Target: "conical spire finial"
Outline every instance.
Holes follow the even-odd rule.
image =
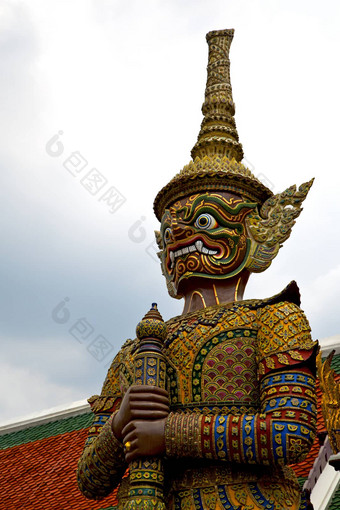
[[[209,49],[207,72],[207,80],[205,94],[205,100],[202,106],[203,119],[197,142],[191,152],[193,161],[196,157],[213,156],[217,155],[221,157],[226,156],[239,162],[243,159],[243,154],[242,145],[240,145],[234,117],[235,111],[235,106],[232,97],[232,91],[230,79],[230,67],[229,52],[234,33],[234,29],[229,29],[209,32],[206,37]]]

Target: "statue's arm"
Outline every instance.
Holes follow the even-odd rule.
[[[126,470],[127,466],[125,459],[123,445],[121,441],[117,439],[113,432],[111,423],[118,411],[121,401],[121,395],[119,387],[119,374],[121,363],[121,352],[113,362],[110,368],[100,396],[95,396],[88,399],[95,416],[91,427],[81,456],[78,463],[77,478],[79,488],[86,497],[92,499],[100,499],[108,495],[120,482]]]
[[[293,315],[284,325],[288,333],[283,340],[282,347],[266,351],[267,339],[261,336],[268,331],[260,327],[259,340],[262,346],[259,355],[259,377],[261,406],[260,412],[254,414],[205,416],[197,414],[186,414],[170,413],[165,426],[166,453],[169,457],[191,457],[226,460],[232,462],[267,465],[274,464],[289,464],[301,461],[307,454],[314,440],[316,423],[315,370],[315,347],[310,339],[309,326],[304,329],[301,320],[306,321],[301,311],[296,306]],[[271,321],[267,313],[266,321]],[[272,313],[279,313],[276,308]]]
[[[86,443],[80,459],[78,463],[77,476],[78,486],[81,491],[87,498],[94,499],[100,499],[106,496],[120,483],[125,471],[127,467],[121,442],[117,440],[112,431],[111,424],[112,415],[105,423],[98,435],[89,437]],[[92,426],[98,425],[104,417],[97,415]]]
[[[255,414],[203,416],[205,415],[170,413],[165,428],[166,452],[169,457],[198,457],[212,459],[219,459],[233,462],[264,465],[277,464],[289,464],[298,462],[306,456],[313,442],[315,435],[316,411],[314,388],[315,380],[310,370],[306,367],[301,367],[297,370],[277,372],[269,375],[262,380],[262,399],[261,412]],[[275,395],[267,393],[275,389]]]

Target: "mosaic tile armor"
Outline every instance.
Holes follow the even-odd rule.
[[[297,510],[305,507],[295,475],[288,465],[302,460],[307,454],[315,436],[316,415],[314,377],[316,343],[311,340],[309,325],[303,313],[295,303],[286,301],[284,293],[266,301],[245,301],[212,307],[172,319],[167,322],[168,332],[164,350],[168,365],[167,381],[172,409],[166,424],[166,440],[165,485],[167,509],[282,509]],[[101,395],[90,398],[95,417],[79,467],[79,482],[83,493],[93,498],[106,496],[119,483],[127,467],[124,461],[122,445],[113,439],[113,448],[107,448],[107,442],[113,435],[109,427],[110,415],[118,408],[122,397],[133,380],[133,368],[136,342],[128,340],[114,360],[108,372]],[[127,493],[128,476],[120,488],[118,508],[122,508]]]

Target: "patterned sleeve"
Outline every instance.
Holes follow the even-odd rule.
[[[100,499],[108,495],[121,481],[127,467],[122,444],[114,435],[111,428],[111,422],[120,405],[122,395],[130,384],[129,364],[126,358],[128,349],[123,348],[114,360],[109,370],[100,396],[96,395],[90,398],[89,402],[94,413],[94,419],[85,444],[83,452],[78,463],[77,478],[79,488],[86,497],[92,499]]]
[[[315,357],[318,343],[311,341],[309,325],[302,311],[294,304],[281,302],[275,305],[268,305],[258,310],[258,371],[261,404],[259,413],[253,414],[229,415],[170,414],[166,424],[166,452],[169,457],[191,457],[217,459],[240,463],[269,465],[276,464],[281,465],[299,462],[305,458],[314,440],[316,423],[315,370]]]

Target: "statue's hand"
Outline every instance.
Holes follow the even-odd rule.
[[[127,391],[123,399],[119,410],[112,422],[112,431],[119,440],[123,440],[123,429],[133,420],[143,420],[152,421],[164,419],[168,416],[170,408],[169,407],[169,400],[167,391],[158,387],[142,385],[132,385]]]
[[[125,460],[129,463],[134,460],[141,457],[151,457],[161,455],[165,453],[165,428],[166,418],[151,421],[135,420],[130,421],[126,427],[125,426],[122,432],[124,445],[128,442],[130,443],[128,451],[125,451]]]

